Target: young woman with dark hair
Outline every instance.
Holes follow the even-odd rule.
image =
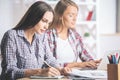
[[[31,6],[21,20],[17,25],[16,27],[12,29],[7,31],[4,35],[1,44],[2,61],[2,65],[1,63],[2,69],[1,80],[15,80],[19,78],[28,77],[35,75],[48,76],[53,76],[60,75],[61,73],[69,71],[69,69],[67,68],[60,68],[59,64],[56,61],[52,54],[53,53],[49,53],[50,51],[47,47],[45,43],[42,42],[44,37],[44,34],[43,34],[46,30],[52,23],[54,17],[54,13],[52,8],[47,4],[46,3],[41,1],[37,1]],[[45,64],[44,65],[45,60],[51,67],[45,68],[43,68]]]

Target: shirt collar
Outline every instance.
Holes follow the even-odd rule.
[[[17,32],[18,36],[26,38],[25,35],[25,34],[24,30],[17,30]],[[39,34],[35,33],[34,35],[34,39],[36,39],[36,36]]]
[[[69,36],[73,36],[74,34],[73,33],[74,29],[68,29],[68,32]],[[57,31],[56,29],[53,29],[53,33],[56,34],[55,36],[57,36]]]
[[[23,37],[25,37],[24,30],[17,30],[17,32],[18,36]]]

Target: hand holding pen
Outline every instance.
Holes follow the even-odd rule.
[[[51,66],[45,61],[42,61],[49,67],[45,69],[43,69],[42,73],[48,76],[57,76],[61,75],[58,69],[55,68]]]
[[[58,71],[57,71],[55,70],[58,74],[58,72],[59,70],[59,73],[58,75],[63,74],[61,75],[66,75],[73,70],[70,69],[72,68],[67,67],[61,68],[60,67],[58,68],[57,69]],[[54,68],[51,66],[45,61],[42,61],[50,68],[51,68],[55,69],[56,68]]]

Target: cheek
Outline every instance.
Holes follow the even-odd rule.
[[[39,22],[37,25],[37,27],[39,30],[42,26],[42,23]]]
[[[69,17],[65,20],[68,22],[72,22],[73,20],[73,18],[71,17]]]

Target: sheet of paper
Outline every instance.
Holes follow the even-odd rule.
[[[30,76],[31,79],[60,79],[64,77],[64,76],[61,75],[61,76],[47,77],[43,76]]]
[[[97,78],[95,79],[100,78],[107,78],[107,71],[103,70],[82,70],[76,69],[72,69],[72,72],[69,73],[70,75],[79,76],[93,78]]]

